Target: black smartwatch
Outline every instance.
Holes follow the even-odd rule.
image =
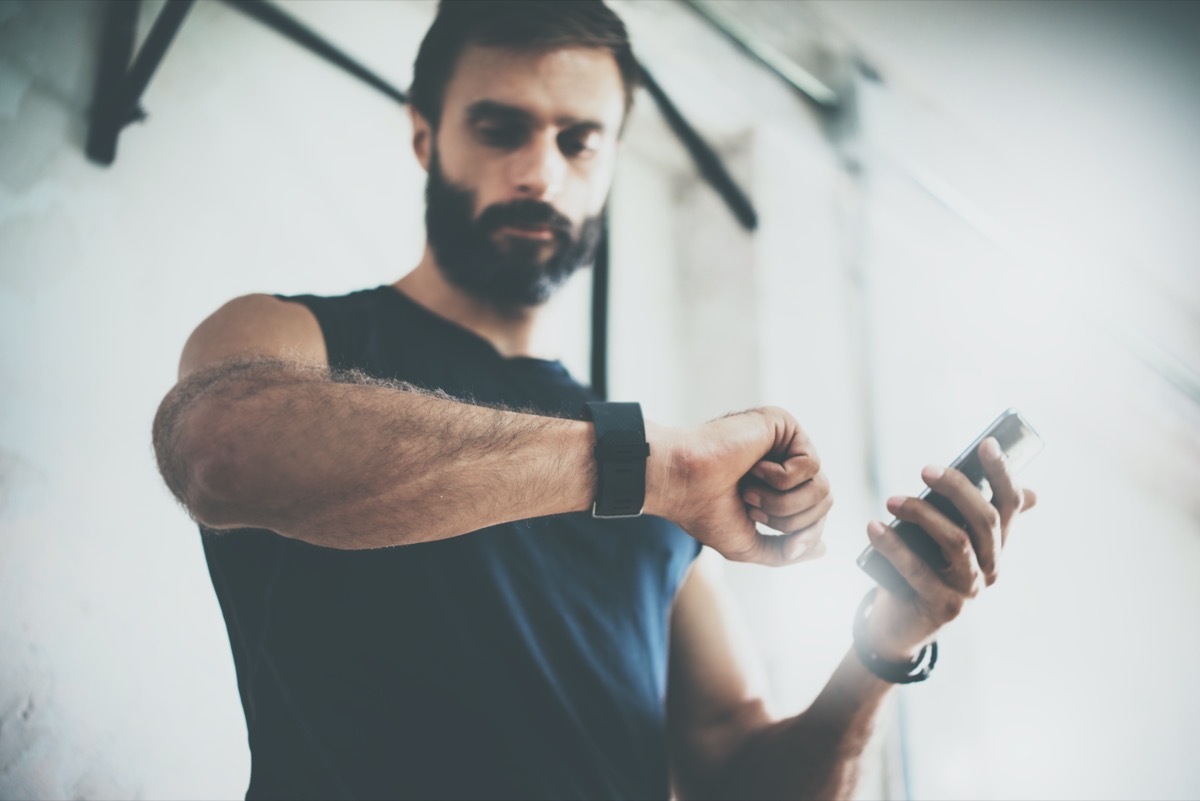
[[[640,404],[629,402],[590,402],[585,404],[585,414],[594,422],[596,435],[597,487],[592,517],[604,519],[639,517],[644,509],[646,482],[646,468],[649,451]]]

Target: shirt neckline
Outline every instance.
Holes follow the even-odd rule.
[[[499,361],[510,364],[523,364],[552,369],[558,372],[566,372],[560,360],[543,359],[538,357],[521,355],[513,356],[505,356],[488,340],[475,332],[421,304],[392,284],[380,285],[378,290],[393,297],[404,305],[413,308],[442,326],[451,329],[461,337],[473,343]]]

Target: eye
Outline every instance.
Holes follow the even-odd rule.
[[[559,135],[558,139],[559,147],[563,154],[571,158],[586,157],[592,155],[599,149],[601,142],[601,134],[595,130],[584,130],[580,131],[568,130]]]
[[[525,130],[523,126],[511,124],[491,124],[479,126],[476,130],[482,142],[488,146],[506,149],[516,148],[525,140]]]

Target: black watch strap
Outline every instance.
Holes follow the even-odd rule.
[[[619,518],[640,516],[644,507],[646,483],[646,467],[649,451],[640,404],[629,402],[588,402],[585,411],[595,425],[596,441],[595,454],[597,462],[597,487],[593,511],[594,518]]]
[[[853,631],[854,646],[860,660],[869,671],[882,680],[896,684],[906,684],[925,681],[936,665],[938,657],[938,645],[936,640],[924,646],[912,662],[896,662],[884,659],[868,644],[867,627],[867,618],[872,610],[879,587],[872,587],[863,599],[857,611]]]

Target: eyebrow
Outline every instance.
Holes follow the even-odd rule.
[[[531,125],[537,122],[536,117],[525,109],[496,101],[488,100],[481,100],[469,105],[467,109],[467,119],[472,124],[487,120],[500,120]],[[568,116],[555,118],[555,125],[566,128],[585,128],[591,131],[603,132],[605,128],[602,122]]]

